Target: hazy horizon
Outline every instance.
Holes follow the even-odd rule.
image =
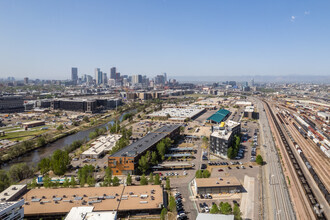
[[[18,78],[70,79],[71,67],[78,67],[79,78],[85,74],[94,75],[94,68],[99,68],[108,75],[111,67],[115,66],[121,74],[129,75],[138,74],[152,76],[166,72],[170,78],[182,77],[197,78],[231,76],[257,75],[261,76],[284,75],[303,75],[326,76],[330,75],[330,22],[330,2],[325,0],[308,2],[282,0],[273,2],[253,1],[176,1],[172,0],[160,1],[63,1],[19,1],[0,1],[0,49],[0,78],[11,76]]]

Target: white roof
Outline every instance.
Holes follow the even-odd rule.
[[[6,189],[0,193],[0,199],[1,201],[5,201],[9,200],[13,197],[23,189],[27,187],[27,185],[25,184],[23,185],[12,185],[10,186]]]
[[[200,213],[198,213],[196,220],[234,220],[234,215],[230,215],[218,214]]]
[[[204,108],[168,108],[149,114],[149,116],[152,116],[165,117],[169,114],[171,118],[191,118],[198,114],[204,110]]]
[[[111,134],[107,136],[102,136],[92,143],[90,148],[82,153],[82,155],[99,155],[103,153],[105,151],[109,151],[114,147],[116,143],[121,137],[121,135],[113,134]]]

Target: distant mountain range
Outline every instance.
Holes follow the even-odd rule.
[[[199,76],[188,76],[190,77],[176,75],[174,78],[180,82],[188,82],[195,83],[197,82],[202,83],[212,82],[235,81],[242,82],[246,81],[248,82],[254,79],[254,82],[259,83],[272,83],[270,82],[279,83],[330,83],[330,73],[328,76],[322,75],[266,75],[245,75],[241,76],[237,75],[228,76],[230,75],[209,76],[205,75]]]

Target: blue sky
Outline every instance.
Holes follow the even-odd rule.
[[[330,0],[222,0],[210,1],[162,0],[121,0],[115,1],[25,0],[17,1],[0,0],[0,78],[9,76],[51,79],[66,79],[70,77],[70,68],[74,66],[78,67],[79,77],[83,74],[93,74],[94,68],[98,67],[108,74],[110,67],[115,66],[123,74],[146,74],[151,76],[165,72],[170,76],[199,76],[258,75],[287,75],[291,74],[316,75],[330,75]]]

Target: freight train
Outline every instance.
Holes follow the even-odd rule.
[[[305,139],[307,139],[307,137],[308,137],[306,132],[300,127],[295,123],[294,122],[292,123],[294,126]]]

